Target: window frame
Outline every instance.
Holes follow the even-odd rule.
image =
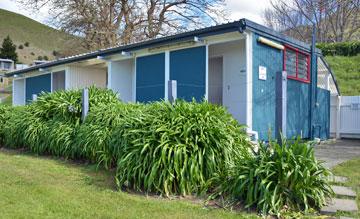
[[[295,62],[296,70],[296,76],[292,76],[288,75],[287,78],[290,79],[295,80],[306,83],[310,83],[311,82],[310,63],[310,54],[308,53],[291,46],[287,45],[284,46],[283,55],[283,70],[286,71],[286,54],[287,50],[289,50],[296,53],[296,64]],[[302,78],[299,78],[298,72],[299,68],[298,70],[299,64],[298,66],[299,61],[298,56],[299,58],[299,54],[301,54],[305,56],[307,61],[307,75],[306,79]]]

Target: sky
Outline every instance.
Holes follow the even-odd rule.
[[[229,12],[230,20],[237,20],[242,18],[246,18],[258,23],[263,24],[264,22],[262,18],[262,14],[265,8],[270,7],[270,0],[225,0],[227,6],[226,7]],[[15,12],[29,17],[42,23],[46,23],[47,19],[46,20],[47,13],[46,8],[37,13],[33,13],[25,10],[16,3],[15,0],[0,0],[0,8]]]

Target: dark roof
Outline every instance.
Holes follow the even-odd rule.
[[[276,40],[280,42],[285,43],[309,52],[311,48],[310,45],[284,35],[268,28],[246,19],[241,19],[241,20],[225,24],[218,25],[173,35],[155,39],[145,41],[132,44],[119,46],[111,48],[99,50],[98,51],[82,54],[69,57],[41,64],[20,70],[11,72],[6,74],[7,78],[17,74],[23,74],[35,70],[42,68],[47,68],[65,64],[95,58],[99,56],[106,56],[118,53],[124,51],[129,51],[141,49],[154,46],[158,46],[164,44],[194,39],[192,38],[196,37],[202,37],[237,31],[242,32],[248,29],[263,36]]]

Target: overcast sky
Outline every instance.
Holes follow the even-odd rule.
[[[269,0],[225,0],[228,9],[230,13],[230,19],[235,20],[243,18],[246,18],[261,24],[263,24],[262,13],[265,8],[269,7]],[[36,14],[27,11],[23,9],[16,4],[14,0],[0,0],[0,8],[22,14],[40,22],[46,23],[46,14],[47,16],[46,10],[42,10],[40,13]]]

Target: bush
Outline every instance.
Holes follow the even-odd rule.
[[[331,197],[333,193],[327,180],[327,176],[331,173],[315,159],[313,145],[309,143],[301,143],[299,139],[292,143],[283,140],[283,146],[271,141],[269,145],[260,144],[258,152],[254,152],[254,156],[250,159],[238,159],[233,163],[229,165],[229,170],[214,178],[220,186],[217,189],[217,195],[221,194],[236,200],[243,200],[247,207],[255,207],[264,214],[275,214],[279,215],[281,211],[287,208],[291,210],[302,210],[306,211],[311,207],[320,207],[326,204],[326,198]]]
[[[115,103],[100,105],[96,107],[92,108],[85,121],[81,126],[76,137],[75,143],[77,148],[81,151],[81,155],[85,157],[91,161],[103,165],[106,169],[114,166],[115,162],[115,158],[113,154],[110,150],[110,144],[112,133],[114,128],[122,123],[129,111],[137,106],[136,104],[125,104],[118,102],[120,103]]]
[[[29,42],[25,42],[24,44],[27,48],[28,46],[29,48],[30,44]]]
[[[5,121],[4,125],[4,129],[2,130],[2,134],[4,137],[4,144],[9,147],[14,148],[21,148],[25,146],[26,146],[26,144],[24,136],[24,130],[31,125],[34,121],[34,120],[31,114],[28,110],[30,108],[27,106],[21,106],[19,107],[13,107],[6,111],[5,116],[7,120]]]
[[[356,41],[352,42],[348,42],[330,43],[321,43],[317,44],[317,47],[322,50],[322,54],[325,56],[332,55],[332,56],[336,55],[343,56],[354,56],[360,53],[360,41]]]
[[[25,47],[23,45],[19,45],[18,47],[19,49],[23,49]]]
[[[71,90],[69,91],[57,91],[53,93],[43,93],[38,97],[36,101],[32,103],[32,113],[37,117],[41,118],[45,120],[54,119],[58,119],[72,123],[78,123],[81,118],[82,113],[81,109],[82,109],[81,101],[82,95],[82,90]],[[119,103],[119,99],[117,97],[115,93],[110,90],[93,87],[89,87],[89,106],[90,110],[92,110],[99,106],[105,105],[113,103]]]
[[[10,107],[6,105],[2,105],[1,103],[0,108],[0,145],[1,147],[4,143],[4,138],[5,136],[4,129],[6,125],[5,125],[8,120],[10,115],[9,111],[11,110],[11,107]]]
[[[194,193],[198,194],[210,188],[208,181],[215,173],[225,171],[227,162],[237,155],[241,157],[247,157],[249,143],[243,127],[239,125],[225,109],[205,102],[201,103],[177,101],[173,106],[167,102],[158,102],[147,105],[141,105],[131,110],[123,121],[114,129],[112,137],[111,148],[117,161],[116,179],[119,187],[128,187],[141,191],[161,193],[166,195],[175,194],[187,195]]]

